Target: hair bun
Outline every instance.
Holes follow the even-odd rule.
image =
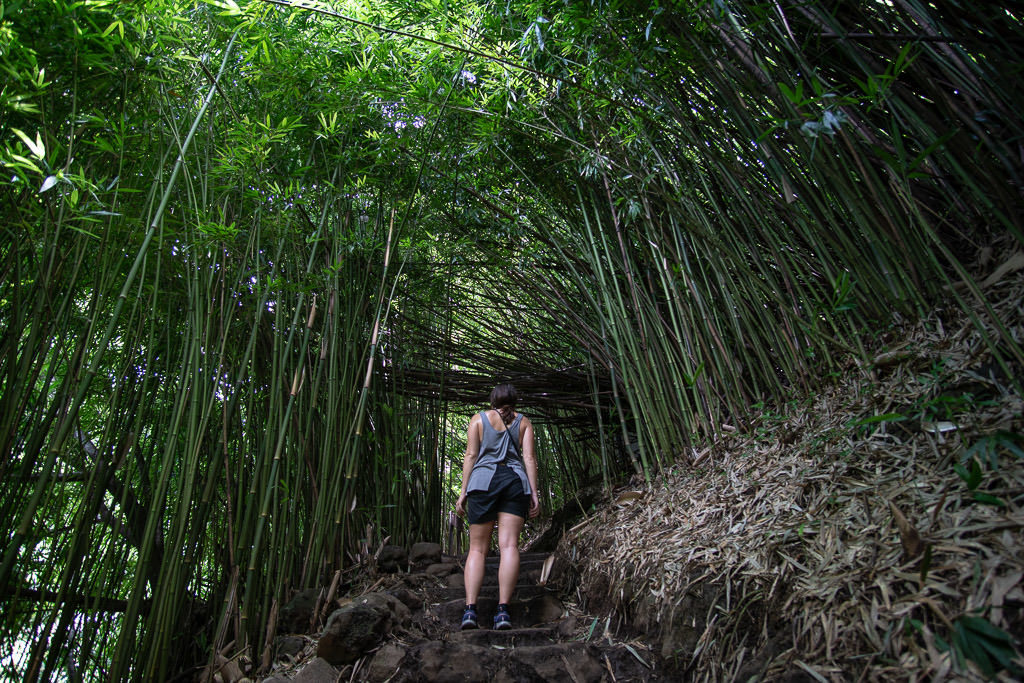
[[[491,407],[499,412],[505,425],[510,425],[515,415],[515,408],[518,398],[516,390],[511,384],[500,384],[494,388],[490,396]]]
[[[501,407],[496,409],[501,417],[503,422],[506,426],[510,425],[514,418],[515,414],[514,407],[507,405]]]

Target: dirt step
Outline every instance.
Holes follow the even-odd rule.
[[[547,552],[525,552],[520,552],[520,560],[539,561],[543,561],[553,553]],[[466,554],[458,555],[452,555],[444,554],[441,558],[441,562],[453,562],[463,564],[466,558]],[[496,560],[499,556],[499,551],[495,550],[490,550],[487,557]]]
[[[521,569],[538,569],[542,567],[548,556],[547,554],[526,554],[520,553],[520,565]],[[485,561],[485,566],[489,568],[496,568],[501,560],[499,554],[492,554],[487,557]],[[464,567],[464,558],[460,565]]]
[[[521,569],[519,575],[518,585],[536,585],[540,579],[541,569],[529,569],[525,571]],[[447,587],[458,587],[464,585],[464,575],[460,572],[451,574],[445,578]],[[498,584],[498,574],[496,569],[492,571],[485,571],[482,585],[486,586]]]
[[[545,593],[534,597],[514,598],[508,607],[513,625],[517,627],[525,627],[554,622],[562,616],[564,609],[562,602],[553,594]],[[464,597],[432,605],[427,608],[427,613],[435,617],[443,623],[458,624],[461,620],[465,604]],[[480,623],[486,626],[492,622],[497,606],[497,598],[480,596],[477,603],[477,612]]]
[[[547,593],[554,593],[546,587],[533,584],[517,585],[513,597],[523,600]],[[449,600],[460,599],[465,598],[465,592],[464,587],[460,582],[460,585],[443,589],[434,599],[438,602],[445,602]],[[485,597],[498,598],[498,588],[497,584],[492,584],[481,587],[480,596]]]

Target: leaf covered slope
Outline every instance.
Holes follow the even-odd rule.
[[[774,409],[765,408],[746,431],[724,428],[721,436],[647,485],[634,486],[563,540],[563,552],[583,563],[578,588],[590,611],[613,610],[635,629],[658,637],[662,654],[694,680],[746,680],[759,672],[769,681],[802,671],[817,680],[907,680],[1020,676],[1021,661],[1014,637],[1024,631],[1024,550],[1024,401],[992,367],[979,333],[960,311],[936,310],[919,322],[892,330],[883,338],[872,363],[852,365],[841,380],[815,394]],[[1024,278],[999,284],[1000,313],[1016,320],[1014,334],[1024,333]]]

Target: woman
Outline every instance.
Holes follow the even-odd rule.
[[[539,512],[539,500],[537,490],[537,468],[534,447],[534,431],[529,419],[516,412],[517,392],[511,384],[500,384],[490,394],[491,409],[472,416],[467,435],[467,447],[463,468],[461,493],[456,505],[456,513],[468,517],[470,540],[464,574],[466,605],[461,624],[462,629],[478,628],[476,604],[482,583],[486,558],[494,527],[497,521],[500,553],[499,573],[499,604],[494,620],[494,629],[508,629],[512,627],[508,608],[519,574],[519,536],[527,516],[533,519]]]

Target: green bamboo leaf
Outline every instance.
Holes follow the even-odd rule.
[[[906,420],[907,417],[898,413],[887,413],[872,416],[865,418],[859,419],[851,423],[854,426],[868,425],[886,422],[897,422]]]
[[[977,664],[984,674],[989,677],[994,675],[995,669],[986,651],[981,645],[978,638],[972,635],[960,617],[954,623],[953,643],[964,660],[968,659]]]
[[[921,562],[919,573],[919,580],[922,586],[926,583],[932,562],[932,545],[928,542],[925,546],[924,553]]]
[[[29,149],[30,153],[38,160],[45,160],[45,147],[40,134],[38,131],[34,140],[25,133],[19,129],[14,128],[10,129],[20,138]]]
[[[965,616],[958,618],[964,627],[982,635],[994,642],[1008,644],[1012,644],[1013,640],[1009,634],[996,626],[986,619],[979,616]]]
[[[958,464],[954,465],[954,470],[957,474],[967,485],[969,490],[973,491],[978,487],[982,480],[982,472],[977,459],[972,459],[970,470],[963,466]]]
[[[993,495],[982,492],[972,492],[972,497],[975,501],[997,507],[1006,507],[1005,501]]]
[[[234,16],[241,15],[243,12],[235,0],[202,0],[206,3],[224,10],[221,14],[221,16]]]
[[[124,26],[122,20],[116,20],[109,25],[102,33],[101,36],[105,37],[112,33],[113,31],[117,30],[119,34],[122,39],[124,38]]]

